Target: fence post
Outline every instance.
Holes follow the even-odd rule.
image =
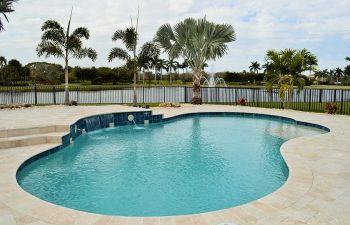
[[[255,100],[256,94],[256,89],[255,88],[251,89],[254,91],[252,91],[253,97],[252,101],[253,99],[253,103],[255,106],[256,100],[255,102],[256,98]]]
[[[79,102],[79,87],[77,86],[76,88],[77,100],[76,100],[78,104]]]
[[[217,86],[216,91],[216,104],[218,104],[220,100],[219,97],[219,89]]]
[[[184,102],[187,103],[187,87],[184,87]]]
[[[102,104],[102,89],[101,88],[99,94],[100,92],[99,98],[100,96],[100,104]]]
[[[336,91],[338,90],[334,89],[334,97],[333,101],[335,104],[337,95]]]
[[[36,106],[38,102],[37,99],[37,87],[35,84],[34,88],[35,94],[35,104]]]
[[[311,96],[312,92],[311,94],[312,90],[310,87],[309,92],[309,111],[311,111]]]
[[[238,90],[235,86],[234,90],[235,88],[235,103],[237,106],[238,100]]]
[[[163,90],[163,103],[165,103],[165,94],[166,90],[164,85]]]
[[[341,108],[340,113],[343,114],[343,108],[344,94],[344,90],[341,90]]]
[[[145,87],[143,85],[142,89],[143,87],[143,103],[145,103],[145,89],[144,91]]]
[[[10,92],[11,100],[11,104],[14,104],[13,97],[13,88],[11,85]]]
[[[55,106],[56,104],[56,90],[54,89],[56,89],[54,85],[53,87],[53,102]]]

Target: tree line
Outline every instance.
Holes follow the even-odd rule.
[[[88,79],[92,82],[99,82],[98,76],[101,83],[108,77],[124,75],[123,80],[133,79],[134,87],[134,106],[137,102],[136,89],[137,81],[141,73],[144,81],[146,75],[154,71],[154,78],[157,82],[157,76],[160,72],[160,80],[164,69],[168,71],[170,84],[173,80],[172,75],[180,65],[184,69],[191,68],[193,91],[192,104],[201,104],[201,81],[205,75],[204,69],[210,59],[215,61],[228,53],[228,43],[236,41],[236,35],[233,26],[226,24],[219,24],[207,21],[205,17],[201,19],[188,18],[173,26],[166,24],[159,27],[153,39],[138,48],[139,35],[138,30],[139,19],[137,15],[136,24],[132,22],[130,27],[115,31],[111,38],[113,42],[121,41],[125,48],[116,47],[112,48],[108,57],[109,62],[119,58],[126,63],[120,68],[113,69],[105,68],[93,69],[75,69],[75,75],[81,79]],[[285,102],[285,93],[288,93],[288,105],[292,102],[294,87],[301,89],[306,85],[309,78],[305,76],[305,72],[314,72],[318,82],[324,82],[326,75],[331,78],[336,77],[339,85],[339,78],[348,74],[349,66],[343,70],[338,68],[333,71],[317,71],[318,62],[317,57],[306,49],[285,49],[281,51],[269,50],[266,55],[265,63],[261,68],[259,62],[252,62],[249,75],[254,83],[264,80],[267,90],[272,91],[273,87],[278,86],[281,100]],[[83,46],[83,40],[90,39],[90,31],[84,27],[80,27],[74,30],[71,29],[72,16],[71,12],[66,30],[56,20],[49,20],[44,23],[41,29],[43,33],[36,50],[38,56],[62,58],[64,65],[65,104],[69,104],[69,60],[73,58],[78,59],[89,58],[94,62],[98,56],[94,49]],[[25,77],[29,73],[40,69],[46,71],[54,67],[40,64],[34,64],[22,70],[16,66],[19,77]],[[12,3],[16,1],[1,0],[0,10],[6,9],[3,14],[7,20],[6,13],[13,11]],[[8,70],[12,70],[16,65],[4,65],[2,69],[2,77],[6,76]],[[162,52],[168,56],[167,62],[159,57]],[[233,77],[236,73],[225,73],[226,79]],[[264,69],[263,75],[259,75],[260,69]],[[183,63],[175,63],[179,58]],[[110,74],[104,77],[100,74]],[[0,20],[1,29],[3,25]]]

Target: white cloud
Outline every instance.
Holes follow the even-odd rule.
[[[216,70],[238,70],[247,69],[251,61],[263,61],[266,50],[273,48],[278,49],[287,47],[296,48],[307,48],[317,53],[320,60],[320,68],[345,66],[344,56],[350,55],[350,16],[348,12],[350,1],[346,0],[317,0],[313,1],[297,0],[292,1],[282,0],[220,0],[216,1],[206,0],[150,0],[146,1],[138,0],[129,1],[115,0],[106,0],[102,3],[94,0],[52,0],[48,1],[36,0],[21,0],[15,6],[16,12],[10,15],[10,24],[5,24],[7,31],[0,33],[0,54],[8,58],[17,58],[24,63],[47,60],[36,57],[35,49],[40,40],[41,31],[40,27],[45,20],[54,19],[60,22],[64,27],[67,22],[71,6],[74,6],[73,27],[86,26],[91,30],[91,39],[86,42],[87,46],[93,47],[98,51],[99,55],[97,62],[93,63],[87,59],[79,61],[72,61],[72,65],[93,66],[116,66],[122,62],[107,63],[107,56],[111,48],[120,44],[111,42],[111,36],[116,29],[124,28],[130,24],[130,16],[136,17],[137,7],[140,6],[140,24],[141,44],[151,39],[159,26],[164,23],[169,23],[173,24],[187,17],[202,17],[206,15],[209,20],[221,23],[228,23],[234,25],[237,35],[237,41],[230,44],[230,51],[228,55],[215,63]],[[47,59],[51,62],[61,62],[55,59]]]
[[[192,6],[193,2],[192,0],[169,0],[169,8],[171,12],[176,14],[183,13],[189,10],[190,7]]]

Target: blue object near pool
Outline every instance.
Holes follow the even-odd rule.
[[[288,168],[280,152],[281,145],[288,140],[296,137],[326,133],[326,131],[318,128],[298,125],[294,120],[275,119],[269,115],[263,118],[235,116],[206,115],[202,116],[194,115],[152,124],[142,129],[135,130],[133,126],[117,126],[113,128],[96,130],[93,124],[89,124],[93,131],[78,137],[74,143],[54,153],[41,158],[20,169],[17,175],[17,180],[23,189],[39,198],[58,205],[83,211],[107,215],[130,216],[168,216],[201,213],[233,207],[258,199],[273,192],[283,185],[288,177]]]

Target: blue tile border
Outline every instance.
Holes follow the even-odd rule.
[[[291,124],[311,127],[323,130],[327,132],[331,131],[330,129],[324,126],[307,122],[297,121],[293,119],[287,117],[265,114],[252,113],[232,112],[212,112],[194,113],[190,113],[182,114],[167,118],[163,118],[163,115],[153,115],[153,111],[138,111],[132,112],[113,113],[97,115],[84,118],[80,119],[76,122],[70,126],[70,133],[62,137],[62,145],[56,147],[45,151],[38,154],[28,159],[20,165],[18,169],[16,175],[27,166],[36,161],[42,158],[46,157],[59,151],[65,148],[70,145],[71,138],[74,140],[83,134],[83,129],[89,132],[100,129],[104,129],[109,127],[109,122],[114,123],[115,127],[119,126],[134,125],[128,121],[128,115],[134,115],[136,124],[144,124],[144,120],[149,120],[149,124],[164,122],[168,122],[180,119],[194,117],[214,117],[218,116],[223,117],[237,117],[248,118],[276,120]],[[86,121],[89,120],[94,120],[98,126],[89,130]],[[77,132],[75,132],[75,127],[77,127]]]

